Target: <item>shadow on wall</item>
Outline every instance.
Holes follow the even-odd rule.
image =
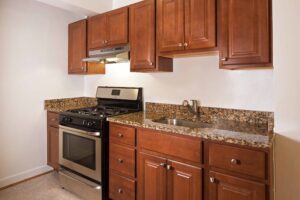
[[[296,133],[288,132],[290,133],[285,133],[277,134],[275,141],[275,196],[276,200],[300,200],[299,194],[300,184],[300,142],[284,136],[280,134],[289,135],[296,135]],[[287,190],[282,188],[289,188]]]

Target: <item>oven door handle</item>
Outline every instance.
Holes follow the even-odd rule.
[[[82,130],[69,127],[61,125],[59,125],[59,129],[60,128],[64,130],[69,131],[76,132],[88,135],[96,137],[100,137],[101,135],[101,133],[99,132],[91,132]]]

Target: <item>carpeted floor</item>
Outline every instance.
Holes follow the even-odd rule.
[[[58,174],[56,172],[52,172],[52,173],[41,176],[25,182],[19,184],[0,191],[0,200],[81,200],[80,198],[67,191],[63,189],[59,186],[58,178]]]

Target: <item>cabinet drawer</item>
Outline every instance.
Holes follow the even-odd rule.
[[[113,200],[134,200],[135,198],[135,181],[133,180],[122,177],[113,173],[110,173],[109,184],[109,198]]]
[[[257,151],[245,149],[212,143],[209,146],[209,165],[215,167],[239,173],[256,177],[265,179],[266,156],[264,152]]]
[[[110,123],[110,141],[114,143],[117,143],[130,145],[135,146],[135,128],[121,125],[115,124]]]
[[[129,176],[134,178],[135,176],[135,149],[121,146],[122,145],[113,144],[111,143],[109,149],[110,147],[109,153],[110,151],[109,160],[109,164],[110,168],[119,172],[124,175]]]
[[[196,139],[175,135],[171,135],[157,131],[153,130],[145,129],[138,129],[138,148],[145,149],[160,153],[191,161],[200,163],[202,160],[202,149],[201,140],[197,138]]]
[[[59,125],[59,114],[54,112],[47,112],[47,118],[48,126],[58,127]]]

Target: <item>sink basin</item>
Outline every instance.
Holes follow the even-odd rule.
[[[173,118],[175,119],[164,118],[160,118],[162,119],[152,120],[154,122],[168,125],[179,126],[187,127],[192,128],[208,128],[212,127],[212,124],[205,123],[201,122],[196,122],[187,120],[179,119]]]

